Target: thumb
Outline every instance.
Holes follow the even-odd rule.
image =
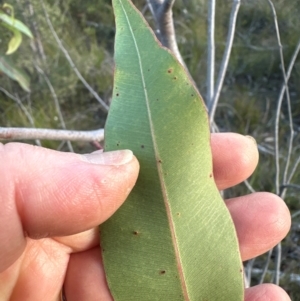
[[[111,216],[121,205],[136,182],[139,168],[138,162],[130,150],[102,153],[98,151],[87,155],[81,155],[69,153],[64,153],[43,148],[19,143],[9,143],[5,145],[0,144],[0,164],[1,168],[0,179],[0,242],[0,271],[2,257],[6,266],[8,256],[16,258],[17,249],[20,253],[25,245],[24,234],[32,238],[71,235],[91,228],[101,223]]]

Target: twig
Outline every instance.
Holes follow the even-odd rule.
[[[32,127],[36,127],[35,126],[34,120],[32,116],[25,106],[24,106],[22,102],[19,98],[20,97],[15,96],[11,94],[6,90],[4,88],[0,87],[0,91],[1,91],[7,95],[10,99],[14,100],[21,109],[27,118]],[[32,138],[36,140],[35,141],[37,145],[41,146],[41,142],[37,139],[39,138]]]
[[[244,286],[247,288],[251,286],[251,280],[252,276],[251,278],[254,263],[255,263],[256,258],[252,258],[254,259],[249,260],[246,266],[245,270],[246,276],[247,274],[247,279],[248,281],[247,286]]]
[[[244,183],[248,189],[251,193],[255,193],[256,191],[255,190],[249,182],[248,180],[245,180]]]
[[[225,77],[227,69],[232,48],[234,39],[236,26],[236,22],[241,2],[241,0],[234,0],[233,5],[231,11],[229,26],[229,28],[226,45],[221,65],[215,90],[213,96],[208,104],[208,107],[210,119],[210,124],[212,124],[219,99],[221,91]]]
[[[172,10],[175,0],[147,0],[148,5],[153,16],[157,27],[157,36],[162,45],[170,49],[182,65],[185,66],[185,64],[179,51],[176,39],[176,37],[173,18],[173,14]]]
[[[60,107],[59,101],[57,95],[53,86],[49,79],[43,70],[37,65],[35,65],[35,67],[39,73],[43,76],[46,83],[47,84],[53,98],[56,110],[61,126],[64,130],[66,130],[66,126]],[[70,141],[68,139],[67,144],[70,151],[70,152],[74,152],[73,146],[72,145]]]
[[[289,178],[288,181],[289,184],[292,179],[294,175],[297,170],[300,163],[300,156],[299,156],[295,164],[294,165]]]
[[[267,257],[267,258],[264,269],[263,268],[262,274],[260,279],[259,284],[262,284],[264,281],[265,276],[266,276],[269,266],[271,258],[272,252],[273,254],[273,249],[269,250]]]
[[[34,52],[37,53],[43,62],[46,62],[46,56],[43,45],[41,39],[39,27],[37,23],[37,19],[35,17],[35,13],[34,8],[30,0],[27,0],[26,2],[30,16],[31,26],[33,32],[34,38],[30,43],[31,46]]]
[[[284,79],[284,83],[287,100],[289,110],[290,130],[290,137],[288,151],[288,155],[285,168],[283,182],[286,183],[287,174],[287,170],[289,166],[290,162],[290,158],[292,150],[294,132],[293,128],[291,112],[290,106],[291,108],[289,93],[288,82],[288,78],[285,69],[284,59],[281,40],[280,35],[278,24],[276,11],[274,5],[271,0],[268,0],[273,14],[274,22],[276,33],[279,49],[281,63],[281,67]],[[276,192],[279,196],[280,187],[279,180],[280,175],[279,152],[279,121],[281,109],[282,101],[282,97],[278,103],[276,114],[275,129],[275,150],[276,172],[276,178],[275,182],[276,188]]]
[[[291,215],[291,219],[293,219],[300,215],[300,210],[297,211]]]
[[[276,112],[275,131],[275,139],[277,135],[278,138],[279,136],[279,120],[283,98],[285,92],[286,86],[285,82],[284,82],[281,89],[278,99],[277,111]],[[300,51],[300,40],[299,40],[294,52],[291,60],[289,64],[288,70],[286,76],[286,81],[288,81],[291,75],[291,73],[294,67],[295,63]],[[289,177],[286,182],[286,183],[290,183],[291,180],[296,171],[298,166],[300,162],[300,156],[297,161],[294,165]],[[275,141],[275,149],[277,144],[277,149],[279,149],[279,143],[278,139],[276,140]]]
[[[293,122],[291,110],[291,105],[289,91],[287,76],[286,72],[280,34],[277,17],[276,10],[272,1],[268,0],[273,14],[274,22],[279,49],[281,65],[282,72],[284,79],[284,83],[287,101],[288,107],[288,111],[290,127],[290,136],[289,141],[288,152],[283,177],[283,182],[285,185],[287,178],[287,173],[289,168],[292,150],[293,144],[294,133],[293,126]],[[275,188],[278,196],[280,193],[280,188],[279,179],[280,175],[279,152],[279,117],[276,113],[275,130],[275,159],[276,163]],[[275,269],[274,282],[275,284],[279,285],[280,277],[280,272],[282,253],[281,242],[276,247]],[[277,107],[280,112],[281,110],[281,104]],[[284,188],[281,193],[283,197],[285,189]]]
[[[284,190],[282,189],[290,188],[298,190],[300,190],[300,185],[294,184],[285,184],[280,186],[280,191]]]
[[[32,126],[34,126],[34,121],[31,115],[25,106],[24,106],[19,98],[13,95],[6,90],[4,88],[0,87],[0,91],[2,91],[8,97],[13,100],[19,105],[21,109],[28,119]]]
[[[215,66],[215,14],[216,4],[215,0],[210,0],[208,6],[209,4],[208,11],[208,26],[207,49],[208,53],[207,70],[207,97],[206,101],[208,108],[213,99],[215,86],[214,88]]]
[[[268,0],[272,8],[272,9],[276,31],[277,38],[280,52],[280,58],[284,80],[285,89],[287,101],[290,131],[289,145],[288,149],[288,153],[284,170],[283,177],[283,183],[286,183],[288,170],[289,168],[293,147],[294,133],[293,120],[291,106],[291,102],[288,83],[287,76],[285,70],[283,53],[278,24],[276,12],[274,5],[271,0]]]
[[[81,131],[61,130],[49,129],[27,128],[15,128],[9,127],[5,128],[0,126],[0,139],[13,139],[30,140],[34,139],[51,140],[55,140],[78,141],[85,141],[89,142],[93,141],[97,141],[99,142],[104,140],[104,129],[100,129],[92,131]]]
[[[279,285],[280,279],[281,264],[282,260],[282,247],[281,242],[277,244],[275,248],[276,249],[275,266],[274,283],[277,285]]]
[[[300,284],[300,275],[298,274],[292,273],[286,274],[288,273],[281,273],[281,278],[288,277],[290,282],[297,282],[295,283]],[[257,275],[261,274],[262,272],[262,270],[258,268],[253,268],[252,273],[252,274]],[[270,275],[274,273],[273,272],[269,270],[265,272],[267,273],[266,274]]]
[[[70,56],[68,52],[63,45],[61,40],[59,38],[53,26],[46,9],[44,5],[44,1],[40,0],[46,19],[47,22],[51,32],[55,39],[59,47],[64,54],[70,65],[76,74],[83,84],[96,99],[100,104],[104,112],[108,112],[109,108],[109,107],[101,98],[96,92],[87,82],[81,74],[75,65],[75,64]]]

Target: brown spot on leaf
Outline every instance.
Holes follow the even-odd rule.
[[[172,73],[173,71],[173,69],[171,68],[170,69],[169,68],[167,72],[169,73]]]
[[[167,272],[164,270],[162,270],[159,272],[161,276],[162,275],[163,275]]]

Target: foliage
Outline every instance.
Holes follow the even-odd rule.
[[[14,60],[19,68],[23,68],[32,82],[30,94],[20,91],[16,85],[8,79],[3,77],[0,80],[0,86],[3,90],[0,96],[0,105],[2,114],[0,110],[0,120],[1,124],[20,126],[31,126],[55,128],[61,128],[62,126],[55,100],[56,97],[59,102],[59,108],[64,118],[67,128],[83,129],[103,127],[106,114],[102,112],[99,105],[87,91],[76,75],[57,44],[50,29],[45,16],[45,11],[49,13],[49,18],[53,23],[57,34],[83,76],[105,101],[109,104],[112,85],[112,74],[113,70],[112,51],[114,32],[113,17],[111,7],[101,1],[99,5],[92,5],[90,9],[86,9],[87,2],[77,1],[65,1],[59,6],[48,1],[44,3],[45,10],[39,0],[14,4],[16,15],[23,17],[24,21],[31,29],[35,37],[32,41],[24,40],[19,51],[15,53]],[[59,143],[47,141],[43,145],[53,148],[65,147]],[[101,39],[103,32],[110,29],[110,39]],[[89,145],[78,143],[76,149],[90,149]],[[98,18],[106,21],[104,30],[99,26]],[[24,108],[31,114],[33,120],[29,120]],[[96,19],[95,12],[99,12]]]
[[[140,170],[138,181],[124,204],[110,219],[100,226],[102,255],[108,282],[115,300],[237,300],[244,300],[244,284],[238,243],[232,219],[217,188],[212,175],[212,159],[210,145],[210,127],[204,102],[181,64],[167,51],[159,46],[148,26],[128,1],[113,0],[116,17],[115,69],[113,98],[105,128],[105,150],[131,149],[139,160]],[[219,268],[214,268],[217,261]]]
[[[4,56],[0,52],[0,72],[6,75],[12,79],[18,82],[23,89],[28,92],[30,91],[29,86],[29,80],[22,70],[15,66],[12,60],[11,60],[6,56],[12,54],[18,49],[22,42],[22,33],[26,35],[31,38],[33,38],[32,34],[28,27],[14,17],[14,10],[12,6],[7,4],[3,4],[0,8],[0,25],[12,33],[12,37],[9,37],[8,48]],[[8,15],[10,11],[11,15]]]

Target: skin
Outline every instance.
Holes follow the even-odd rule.
[[[84,300],[89,301],[111,301],[112,299],[106,284],[104,271],[101,261],[97,226],[103,222],[119,208],[134,185],[139,171],[139,164],[134,156],[130,159],[127,152],[127,164],[118,164],[121,155],[115,160],[115,164],[96,164],[94,159],[102,155],[93,155],[87,158],[95,163],[90,163],[81,155],[64,153],[19,143],[9,143],[5,145],[0,144],[0,159],[1,165],[0,186],[0,300],[5,301],[52,301],[60,300],[60,293],[63,286],[68,301]],[[242,259],[247,260],[265,252],[277,244],[289,231],[291,221],[288,209],[283,201],[275,195],[264,192],[259,192],[226,201],[236,227]],[[251,175],[258,163],[258,152],[254,139],[236,134],[213,134],[211,139],[215,180],[219,189],[226,189],[239,183]],[[245,301],[282,301],[291,299],[282,289],[274,285],[266,284],[246,289]]]

